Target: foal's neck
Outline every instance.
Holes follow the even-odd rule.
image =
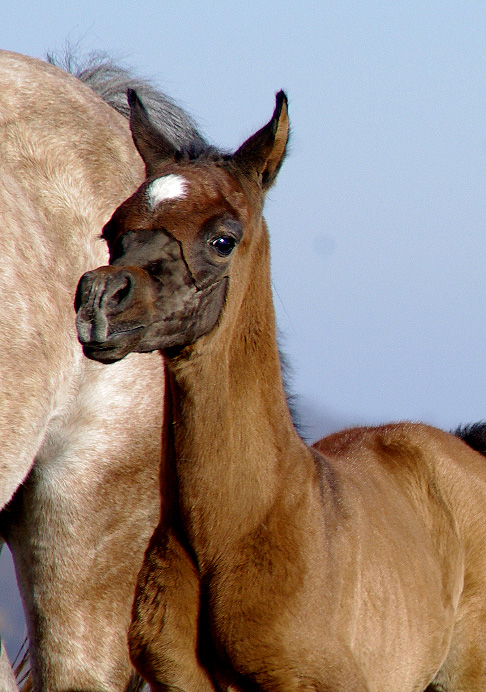
[[[266,234],[257,253],[258,261],[250,272],[250,277],[242,299],[238,301],[230,291],[224,315],[215,332],[187,358],[168,362],[172,385],[176,468],[182,520],[194,549],[208,557],[208,563],[216,556],[222,545],[235,541],[262,523],[276,500],[283,492],[290,475],[295,475],[296,464],[313,465],[311,454],[296,432],[288,408],[282,379],[271,290]]]

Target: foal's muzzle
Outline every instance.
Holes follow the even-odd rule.
[[[103,362],[112,362],[121,358],[134,349],[142,334],[146,320],[146,305],[142,298],[149,288],[149,284],[142,269],[111,266],[104,266],[84,274],[79,281],[75,298],[76,322],[78,337],[87,356]]]

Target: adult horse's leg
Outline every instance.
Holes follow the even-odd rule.
[[[127,689],[132,672],[128,654],[127,636],[135,583],[147,543],[157,521],[159,509],[158,472],[160,457],[160,409],[162,402],[157,392],[161,386],[162,370],[158,355],[123,360],[117,372],[87,361],[85,381],[67,415],[51,423],[50,430],[29,477],[8,508],[6,535],[15,560],[31,645],[31,663],[35,690],[52,692],[83,691],[121,692]]]
[[[0,690],[3,692],[18,692],[18,688],[16,684],[15,678],[5,646],[0,636]],[[0,537],[0,554],[4,544],[2,539]]]
[[[0,638],[0,689],[4,692],[18,692],[18,688],[16,684],[15,678],[4,644]]]

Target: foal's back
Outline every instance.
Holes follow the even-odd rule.
[[[390,689],[413,687],[413,681],[405,677],[417,650],[424,654],[429,648],[430,674],[435,676],[432,689],[459,690],[483,690],[486,679],[486,635],[483,624],[486,614],[486,525],[484,521],[486,502],[486,459],[457,437],[423,424],[399,423],[371,428],[357,428],[337,433],[321,440],[314,445],[326,458],[329,465],[327,473],[335,489],[343,526],[349,525],[355,533],[354,544],[360,546],[353,557],[345,551],[351,547],[343,541],[344,551],[336,555],[336,575],[340,572],[339,566],[354,559],[356,563],[356,592],[381,596],[375,605],[384,639],[380,640],[371,617],[367,630],[353,632],[353,638],[359,649],[370,652],[364,659],[369,668],[368,681],[379,678],[383,659],[401,661],[405,671],[394,668],[395,682],[390,680]],[[409,636],[408,649],[395,643],[393,633]]]

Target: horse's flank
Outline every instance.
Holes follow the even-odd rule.
[[[159,501],[156,480],[159,467],[163,377],[160,357],[135,355],[111,369],[87,360],[80,350],[74,327],[73,299],[79,274],[108,260],[107,249],[99,233],[117,205],[135,190],[143,178],[144,167],[132,143],[127,120],[79,80],[48,63],[3,51],[0,56],[0,201],[2,270],[0,276],[2,347],[0,351],[0,508],[11,500],[1,515],[1,531],[13,553],[27,622],[35,689],[57,692],[69,689],[120,692],[128,688],[132,674],[126,643],[134,585],[146,545],[158,517]],[[2,648],[0,680],[1,692],[14,689]],[[186,120],[187,133],[193,132],[192,121]]]

